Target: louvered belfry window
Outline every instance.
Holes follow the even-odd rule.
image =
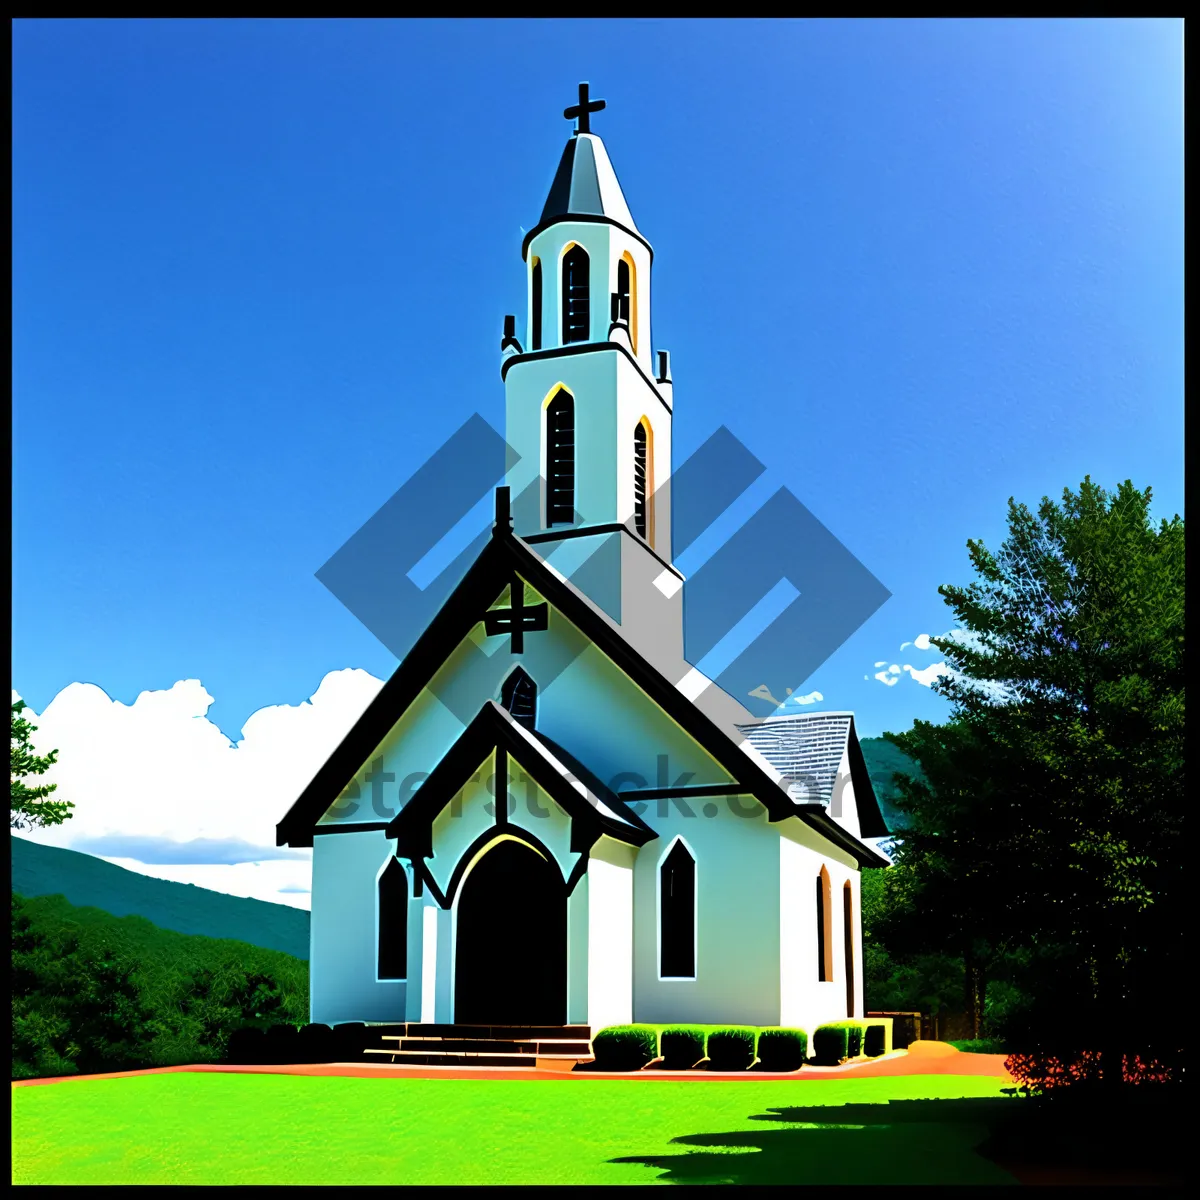
[[[624,259],[620,259],[617,265],[617,302],[614,320],[619,319],[624,321],[627,326],[630,322],[630,274],[629,263]]]
[[[562,273],[562,323],[564,344],[588,341],[590,332],[589,275],[589,258],[587,253],[580,245],[575,245],[564,255]]]
[[[501,691],[501,704],[511,714],[514,719],[529,729],[534,729],[536,722],[537,687],[532,678],[521,668],[517,668],[504,681]]]
[[[559,389],[547,408],[547,525],[574,523],[575,429],[573,397],[563,389]]]
[[[635,428],[634,437],[634,519],[636,532],[644,539],[648,538],[647,502],[647,433],[645,423],[639,422]]]

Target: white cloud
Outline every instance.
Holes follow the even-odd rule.
[[[790,694],[785,704],[808,705],[825,700],[823,694],[815,690],[804,696],[794,694]]]
[[[310,909],[311,861],[271,860],[257,863],[227,864],[145,864],[135,859],[104,856],[105,860],[123,868],[153,877],[202,887],[215,891],[282,904],[306,910]]]
[[[880,670],[873,677],[888,686],[893,686],[899,681],[901,668],[896,664],[892,664],[885,670]]]
[[[25,710],[36,729],[32,739],[39,754],[58,748],[59,760],[43,778],[59,785],[54,797],[74,801],[73,817],[59,826],[21,831],[23,836],[43,844],[72,847],[75,843],[134,847],[140,839],[155,840],[153,864],[118,855],[107,859],[147,874],[307,908],[307,896],[292,889],[311,885],[311,851],[296,859],[274,858],[275,826],[382,686],[382,681],[359,669],[327,673],[310,699],[299,704],[267,706],[249,716],[235,745],[205,715],[214,700],[198,680],[179,681],[171,689],[142,692],[130,706],[114,700],[94,684],[73,683],[57,694],[41,715]],[[225,861],[196,862],[195,846],[180,848],[179,862],[172,864],[164,843],[190,843],[198,839],[237,840],[264,849],[260,862]]]
[[[930,639],[931,635],[923,633],[917,636],[913,644],[918,650],[927,651],[931,648]]]
[[[937,678],[955,674],[944,661],[922,669],[917,669],[908,664],[904,665],[903,670],[909,673],[912,679],[923,686],[930,687]]]

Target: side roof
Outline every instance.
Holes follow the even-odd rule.
[[[528,583],[592,642],[751,795],[764,805],[772,822],[796,816],[866,866],[886,866],[889,862],[830,818],[819,804],[796,804],[785,790],[788,782],[748,741],[739,741],[737,726],[719,724],[627,642],[617,625],[513,533],[507,519],[498,520],[490,540],[379,693],[277,825],[277,845],[311,846],[315,826],[453,651],[516,576]]]
[[[842,758],[847,756],[862,836],[866,838],[885,837],[888,833],[856,732],[853,714],[849,712],[815,712],[768,718],[752,724],[740,724],[738,728],[763,757],[786,776],[795,781],[789,788],[789,794],[798,802],[818,803],[829,808]]]

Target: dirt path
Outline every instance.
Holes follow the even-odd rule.
[[[729,1072],[687,1072],[647,1071],[620,1073],[589,1071],[577,1072],[549,1067],[452,1067],[341,1063],[314,1065],[249,1065],[199,1064],[93,1075],[81,1075],[13,1081],[13,1087],[86,1080],[126,1078],[144,1075],[180,1072],[248,1073],[369,1078],[555,1080],[686,1080],[700,1082],[707,1080],[736,1081],[790,1080],[808,1082],[833,1079],[923,1075],[958,1075],[987,1076],[1009,1080],[1003,1064],[1005,1055],[961,1053],[945,1043],[918,1043],[884,1058],[829,1067],[807,1066],[797,1073],[775,1074],[753,1071]]]

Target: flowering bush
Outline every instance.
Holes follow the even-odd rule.
[[[1086,1085],[1099,1083],[1103,1076],[1101,1057],[1097,1051],[1081,1051],[1071,1055],[1059,1056],[1041,1052],[1033,1053],[1011,1054],[1005,1059],[1005,1067],[1018,1085],[1036,1093],[1072,1085]],[[1128,1085],[1171,1082],[1174,1074],[1169,1065],[1154,1057],[1128,1054],[1122,1057],[1122,1082]]]

